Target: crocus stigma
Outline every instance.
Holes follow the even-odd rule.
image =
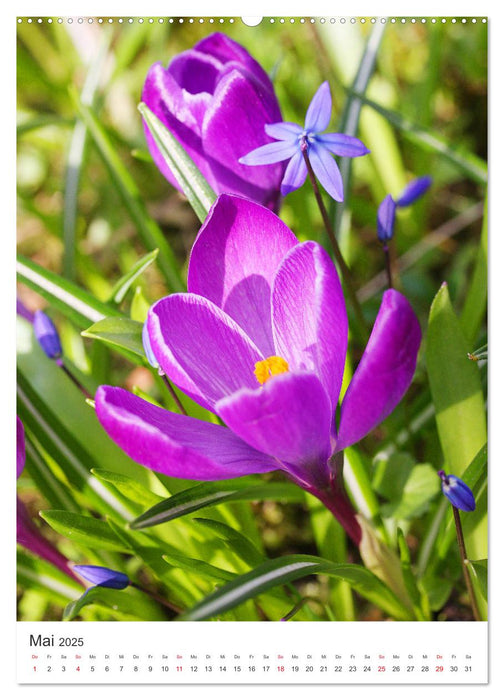
[[[280,122],[266,125],[264,129],[267,135],[275,139],[275,143],[267,143],[244,155],[239,162],[250,166],[262,166],[289,160],[281,186],[281,192],[284,196],[302,186],[309,172],[303,154],[305,149],[312,168],[318,180],[331,197],[337,201],[343,201],[343,184],[342,177],[333,155],[349,157],[362,156],[370,152],[359,139],[345,134],[333,133],[322,133],[327,129],[331,117],[332,103],[329,85],[327,81],[320,85],[313,98],[306,113],[304,126],[289,122]]]

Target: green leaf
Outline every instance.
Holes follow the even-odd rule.
[[[410,620],[410,614],[387,587],[377,577],[362,566],[347,564],[337,564],[317,557],[300,555],[287,555],[264,563],[247,573],[239,576],[210,595],[181,617],[182,620],[202,620],[216,617],[244,602],[274,587],[279,586],[309,575],[322,574],[335,577],[346,581],[361,595],[395,618],[401,620]]]
[[[417,464],[406,454],[406,462],[403,455],[393,454],[387,462],[388,468],[385,473],[385,483],[381,483],[382,495],[386,496],[390,502],[382,506],[382,515],[387,518],[391,517],[398,520],[418,518],[428,510],[431,500],[439,495],[440,485],[439,478],[434,468],[428,464]]]
[[[160,500],[158,495],[147,489],[136,480],[126,475],[102,469],[91,469],[91,473],[100,481],[105,484],[111,484],[122,494],[128,499],[134,503],[144,507],[152,505]]]
[[[446,463],[446,472],[460,476],[486,442],[486,417],[481,382],[476,364],[466,358],[470,348],[451,305],[447,284],[443,283],[431,306],[427,335],[426,350],[426,362],[430,388],[435,408],[438,433]]]
[[[350,93],[355,95],[364,103],[383,116],[390,124],[396,128],[410,141],[421,146],[428,152],[435,152],[477,183],[486,184],[488,178],[486,163],[475,155],[461,148],[455,149],[438,135],[424,129],[418,125],[405,118],[400,114],[392,111],[367,98],[361,93],[348,89]]]
[[[468,560],[468,566],[471,574],[479,590],[485,601],[487,601],[488,595],[487,587],[488,569],[488,559],[482,560]]]
[[[86,591],[81,597],[73,601],[66,606],[63,615],[63,621],[74,620],[86,606],[93,605],[104,607],[110,616],[122,620],[154,621],[166,619],[165,615],[158,606],[145,595],[131,588],[124,590],[116,590],[95,586]]]
[[[410,553],[406,541],[405,537],[401,529],[398,529],[397,535],[403,579],[409,597],[413,604],[414,609],[418,619],[426,621],[430,619],[428,604],[428,600],[420,593],[415,576],[412,570]]]
[[[219,521],[203,518],[197,518],[193,521],[215,534],[235,553],[246,563],[250,566],[255,566],[261,563],[265,557],[256,547],[252,542],[241,533],[228,525]]]
[[[202,223],[205,219],[211,206],[216,199],[216,195],[195,164],[177,140],[144,103],[140,103],[138,108],[148,128],[152,135],[161,154],[183,191],[196,214]]]
[[[192,574],[199,575],[214,581],[232,581],[236,576],[236,574],[214,566],[204,561],[197,559],[171,553],[163,555],[163,559],[172,566],[183,570]]]
[[[475,342],[486,312],[488,279],[488,203],[485,201],[485,207],[481,235],[481,239],[470,284],[460,320],[462,329],[470,344]]]
[[[245,479],[203,483],[178,493],[168,499],[164,500],[130,523],[132,530],[157,525],[191,513],[203,508],[226,502],[260,500],[286,500],[303,501],[303,493],[297,486],[288,483],[272,482],[245,481]]]
[[[159,250],[157,249],[149,253],[136,262],[132,267],[114,286],[109,299],[116,304],[120,304],[124,299],[128,291],[139,275],[140,275],[156,260]]]
[[[116,536],[108,523],[99,519],[65,511],[55,510],[47,510],[40,513],[41,517],[57,532],[61,535],[75,542],[85,546],[112,551],[118,551],[123,552],[127,550],[122,541]]]
[[[18,279],[39,294],[80,328],[86,328],[91,323],[97,322],[108,316],[120,315],[115,309],[97,300],[93,295],[79,287],[75,284],[46,269],[23,256],[19,255],[17,266]]]
[[[145,355],[142,340],[142,332],[143,324],[126,317],[114,316],[100,320],[82,332],[82,336],[98,340],[106,344],[127,352],[133,353],[133,354],[145,360]]]
[[[17,581],[18,585],[28,588],[33,588],[45,592],[49,591],[53,604],[65,605],[69,599],[71,599],[82,592],[82,586],[75,580],[65,574],[60,570],[42,558],[33,556],[18,546],[17,555]]]
[[[112,180],[147,250],[159,249],[159,267],[173,291],[182,291],[184,287],[180,274],[178,265],[173,252],[157,223],[150,217],[140,192],[125,164],[121,161],[106,131],[92,109],[81,102],[75,92],[71,91],[74,104],[80,118],[87,128],[95,146],[109,171]]]

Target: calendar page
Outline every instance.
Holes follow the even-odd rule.
[[[311,15],[307,15],[23,15],[16,16],[17,172],[16,403],[17,575],[16,642],[18,687],[100,685],[198,686],[479,685],[488,684],[487,329],[487,134],[488,17],[484,16],[385,15]]]

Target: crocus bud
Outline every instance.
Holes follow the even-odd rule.
[[[430,187],[432,180],[429,176],[424,176],[412,180],[405,188],[397,200],[396,204],[400,207],[408,206],[411,204],[424,194],[426,190]]]
[[[96,586],[98,586],[115,589],[125,589],[130,583],[129,578],[123,573],[104,567],[93,565],[76,565],[72,568],[83,578]]]
[[[38,342],[47,356],[51,359],[56,359],[62,356],[62,349],[58,333],[51,319],[42,311],[39,310],[34,313],[33,325],[35,336]]]
[[[238,163],[239,158],[265,143],[265,124],[281,121],[281,112],[269,76],[242,46],[221,33],[214,33],[197,43],[194,47],[175,56],[166,68],[159,62],[150,67],[143,89],[142,100],[182,145],[217,194],[225,192],[244,196],[274,210],[278,208],[281,182],[285,166],[281,163],[254,168]],[[176,188],[181,189],[164,160],[145,124],[147,144],[153,158],[160,171]]]
[[[384,199],[379,206],[377,216],[377,234],[378,238],[382,243],[386,243],[392,239],[394,232],[396,204],[390,193]]]
[[[441,479],[443,492],[453,506],[460,510],[467,511],[474,511],[476,506],[474,496],[470,488],[459,478],[454,475],[446,475],[444,471],[437,472]]]

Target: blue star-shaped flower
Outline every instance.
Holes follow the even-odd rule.
[[[343,183],[339,169],[332,155],[351,157],[361,156],[370,152],[359,139],[348,135],[336,133],[321,133],[328,127],[331,117],[332,103],[329,85],[327,81],[320,85],[307,110],[304,127],[291,122],[282,122],[265,125],[265,133],[277,141],[257,148],[241,158],[239,162],[246,165],[264,165],[289,160],[281,186],[281,192],[284,196],[302,186],[306,178],[308,171],[303,153],[306,149],[311,167],[321,184],[331,197],[337,201],[343,201]]]

